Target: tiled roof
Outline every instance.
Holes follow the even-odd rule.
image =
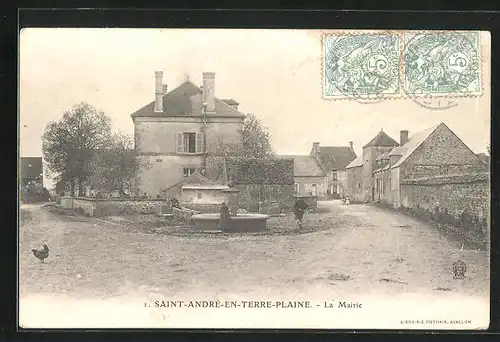
[[[274,159],[244,159],[231,157],[225,158],[226,173],[230,182],[234,184],[260,184],[287,185],[294,184],[294,163],[292,159],[272,158]]]
[[[377,146],[381,146],[385,147],[392,146],[399,146],[398,142],[397,142],[389,136],[382,130],[373,138],[373,139],[364,146],[362,147]]]
[[[222,99],[220,100],[229,105],[239,105],[239,103],[233,99]]]
[[[421,131],[410,137],[410,139],[403,145],[394,149],[389,155],[402,155],[395,164],[391,166],[392,168],[400,166],[427,138],[441,125],[445,125],[442,123],[425,130]]]
[[[166,193],[166,197],[179,197],[183,186],[219,186],[223,185],[212,181],[200,174],[199,170],[197,170],[187,177],[181,180],[175,184],[165,189],[163,189]]]
[[[318,162],[314,156],[304,155],[281,155],[277,157],[280,158],[293,159],[294,176],[299,177],[310,176],[321,177],[326,176],[324,172],[321,168]]]
[[[139,117],[150,117],[173,116],[202,116],[202,89],[196,86],[189,81],[185,81],[184,83],[171,91],[163,95],[163,112],[154,112],[155,102],[153,101],[135,112],[131,114],[132,118]],[[216,98],[215,104],[216,116],[244,117],[244,115],[223,101]]]
[[[359,167],[363,166],[363,160],[362,156],[359,156],[350,163],[346,166],[346,169],[357,167]]]
[[[345,169],[347,165],[357,157],[355,152],[351,148],[347,146],[319,146],[319,155],[321,164],[325,171],[330,170],[341,170]]]
[[[42,159],[42,157],[21,157],[20,164],[21,178],[23,178],[40,177],[43,172]]]

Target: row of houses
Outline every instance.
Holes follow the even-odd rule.
[[[364,146],[362,154],[347,165],[347,194],[355,202],[378,202],[396,208],[405,208],[433,213],[445,213],[459,219],[464,213],[480,221],[489,219],[490,192],[489,157],[483,154],[475,154],[444,122],[409,136],[409,130],[401,130],[399,143],[382,130]]]
[[[138,195],[144,195],[150,198],[180,195],[179,189],[186,188],[186,201],[203,202],[220,199],[220,192],[227,192],[229,188],[236,188],[247,197],[252,207],[260,200],[284,202],[294,197],[341,198],[347,196],[357,202],[382,202],[396,207],[429,206],[443,206],[447,200],[464,194],[472,198],[477,198],[468,210],[487,212],[488,199],[481,202],[488,190],[484,174],[489,170],[484,155],[476,155],[443,123],[412,135],[406,130],[401,130],[399,143],[382,130],[362,148],[362,154],[357,157],[351,141],[347,146],[323,146],[318,142],[314,142],[309,155],[280,155],[272,160],[244,160],[223,156],[223,170],[215,176],[207,168],[207,155],[221,159],[217,152],[220,143],[239,144],[242,138],[242,126],[245,116],[239,109],[239,103],[233,99],[216,98],[215,73],[203,72],[203,85],[198,86],[187,80],[169,92],[163,81],[163,72],[156,71],[154,100],[131,114],[134,127],[135,148],[148,167],[140,170],[137,180]],[[448,205],[450,211],[457,212],[461,210],[458,205]],[[438,190],[424,187],[439,184]],[[434,197],[428,195],[434,191]]]

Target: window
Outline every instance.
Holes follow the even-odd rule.
[[[202,142],[203,138],[201,133],[197,132],[198,133],[192,132],[185,132],[181,133],[177,133],[176,140],[176,153],[202,153],[203,151]]]
[[[317,196],[317,184],[312,184],[311,189],[311,195],[313,196]]]
[[[196,169],[194,168],[185,168],[183,169],[184,177],[187,177],[194,173]]]
[[[202,192],[198,191],[197,193],[197,197],[198,199],[202,199]]]
[[[337,173],[338,172],[334,171],[332,173],[332,180],[334,180],[334,181],[338,179],[337,177]]]
[[[359,181],[357,184],[357,188],[360,189],[360,186],[361,188]]]
[[[299,183],[295,183],[295,193],[298,194],[300,193],[300,185]]]

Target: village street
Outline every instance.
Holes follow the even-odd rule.
[[[486,251],[471,249],[466,245],[460,253],[461,241],[447,238],[429,226],[405,215],[366,205],[341,206],[338,201],[320,203],[321,207],[330,211],[305,216],[305,226],[319,220],[331,228],[313,233],[286,235],[248,235],[226,236],[196,234],[192,236],[172,236],[136,231],[93,218],[56,215],[40,205],[22,206],[32,214],[32,221],[20,227],[20,299],[37,294],[55,294],[81,297],[106,298],[141,293],[151,296],[198,296],[205,293],[221,296],[248,295],[259,296],[279,294],[283,296],[312,293],[329,289],[338,295],[357,293],[397,294],[403,292],[433,293],[437,291],[481,295],[488,293],[488,257]],[[468,271],[466,280],[453,280],[451,266],[459,257],[467,263]],[[49,257],[43,265],[31,253],[31,248],[38,248],[45,242],[51,249]]]

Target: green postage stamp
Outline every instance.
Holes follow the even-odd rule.
[[[481,91],[481,70],[479,40],[479,32],[452,32],[430,32],[418,34],[409,32],[404,34],[405,44],[405,49],[402,63],[404,63],[404,91],[409,95],[449,95],[454,96],[479,95]]]
[[[323,94],[325,98],[348,98],[373,99],[399,95],[400,82],[399,69],[399,49],[400,41],[396,35],[387,33],[340,35],[328,35],[323,36],[324,76],[324,83]]]
[[[403,97],[457,97],[482,95],[479,33],[474,31],[381,31],[377,33],[371,32],[352,34],[342,32],[323,35],[323,99],[381,99]]]

